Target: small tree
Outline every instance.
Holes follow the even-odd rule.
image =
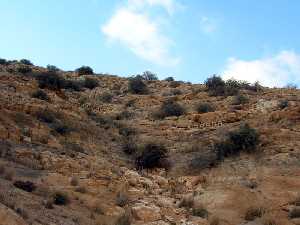
[[[158,79],[157,75],[149,71],[145,71],[142,76],[144,80],[149,81],[151,81],[158,80]]]
[[[196,105],[196,111],[199,113],[204,113],[211,112],[215,111],[214,107],[210,104],[208,103],[198,103],[200,104]]]
[[[26,59],[22,59],[21,58],[20,63],[30,66],[34,65],[33,64],[30,60]]]
[[[133,94],[146,94],[148,91],[147,85],[143,82],[143,79],[139,76],[135,76],[137,77],[133,77],[129,79],[128,87],[128,91]]]
[[[87,66],[83,66],[81,67],[77,69],[76,68],[76,72],[80,75],[90,75],[94,74],[93,69],[91,67]]]
[[[170,82],[175,81],[173,77],[168,77],[164,79],[166,80],[164,81],[166,81]]]
[[[60,69],[53,65],[47,65],[47,70],[51,72],[58,72]]]
[[[99,86],[99,84],[97,80],[92,78],[86,78],[84,82],[84,87],[88,88],[89,89],[93,89]]]
[[[212,77],[208,78],[205,82],[205,84],[209,92],[213,95],[224,95],[225,91],[225,83],[221,77],[214,75]]]
[[[0,58],[0,65],[6,65],[7,64],[7,60],[2,58]]]

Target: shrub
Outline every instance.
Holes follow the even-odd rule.
[[[61,192],[55,192],[53,196],[53,203],[57,205],[67,205],[69,202],[70,201],[68,196],[67,193]]]
[[[30,67],[26,66],[18,66],[17,70],[19,73],[26,74],[32,72],[32,69]]]
[[[33,64],[30,60],[26,59],[21,59],[20,62],[21,63],[25,65],[32,66],[33,66]]]
[[[206,208],[204,206],[200,205],[201,206],[193,207],[192,213],[194,217],[195,216],[203,218],[208,218],[208,212]]]
[[[238,154],[242,151],[251,152],[255,150],[259,142],[259,135],[257,131],[249,126],[248,124],[244,124],[238,129],[240,130],[234,131],[229,133],[229,137],[226,141],[218,143],[215,145],[215,149],[217,154],[217,159],[221,160],[225,157]]]
[[[170,82],[175,81],[173,77],[168,77],[164,79],[166,80],[164,81],[166,81]]]
[[[61,135],[65,135],[71,132],[72,130],[66,123],[59,121],[55,121],[51,126],[52,129],[57,133]]]
[[[7,60],[2,58],[0,58],[0,65],[7,65]]]
[[[226,85],[222,78],[218,76],[214,75],[213,76],[209,78],[205,81],[205,86],[206,84],[207,89],[211,94],[212,95],[216,96],[220,95],[224,95],[225,93],[225,85]]]
[[[123,127],[123,126],[119,128],[119,134],[125,137],[128,137],[136,134],[136,130],[134,128],[130,127]]]
[[[113,98],[113,95],[111,93],[107,92],[104,93],[100,96],[99,97],[100,100],[105,103],[111,103]]]
[[[46,110],[39,111],[36,113],[36,117],[42,122],[49,123],[54,123],[56,120],[57,114],[52,111],[48,109],[44,109]]]
[[[204,113],[211,112],[215,111],[214,107],[210,104],[208,103],[198,103],[200,104],[196,105],[196,111],[199,113]]]
[[[138,146],[131,140],[127,140],[123,143],[122,148],[123,152],[129,155],[131,155],[137,153],[138,149]]]
[[[86,187],[82,186],[78,186],[80,187],[76,187],[75,191],[83,194],[87,192],[87,191]]]
[[[1,163],[0,166],[0,175],[4,174],[5,172],[5,165]],[[0,153],[1,153],[1,152],[0,151]]]
[[[38,81],[39,87],[43,89],[58,90],[59,90],[65,87],[65,82],[64,78],[59,75],[55,72],[50,71],[48,72],[36,74],[36,78]]]
[[[154,113],[154,117],[158,118],[159,119],[164,119],[165,117],[176,116],[178,116],[177,117],[182,115],[185,114],[185,111],[183,107],[179,104],[173,100],[168,100],[164,102],[158,111]]]
[[[288,107],[289,105],[289,101],[287,100],[282,100],[278,103],[280,104],[278,105],[280,109],[283,109]]]
[[[165,146],[161,144],[152,143],[148,143],[144,145],[141,150],[141,154],[136,158],[136,165],[138,169],[151,168],[160,167],[164,167],[164,165],[162,165],[162,160],[166,158],[167,156],[167,150]]]
[[[116,120],[120,120],[131,119],[134,117],[134,112],[132,111],[125,110],[121,112],[116,115],[115,118]]]
[[[245,216],[245,220],[252,221],[263,216],[265,213],[265,209],[262,207],[249,207],[251,208],[247,209]]]
[[[187,194],[183,196],[179,203],[178,207],[183,208],[189,209],[193,208],[195,203],[194,198],[194,196],[190,194]]]
[[[15,181],[14,184],[15,187],[23,190],[27,192],[33,192],[36,188],[35,184],[29,181],[23,182],[25,181]]]
[[[31,96],[34,98],[41,99],[39,100],[49,101],[49,97],[48,97],[47,93],[42,90],[38,90],[34,92],[33,92]]]
[[[238,95],[234,97],[232,104],[235,105],[241,105],[245,104],[249,102],[249,98],[248,97],[244,95],[238,94]]]
[[[129,79],[128,87],[128,91],[133,94],[146,94],[148,91],[148,89],[146,85],[143,81],[141,77],[137,76],[135,77],[133,77]]]
[[[99,86],[99,84],[97,80],[92,78],[85,78],[84,83],[85,84],[83,84],[85,88],[92,89],[93,89]]]
[[[149,71],[145,71],[142,76],[143,79],[147,81],[151,81],[158,80],[158,79],[157,75]]]
[[[80,75],[93,75],[94,73],[92,68],[88,66],[83,66],[81,67],[77,69],[76,68],[76,72]]]
[[[181,84],[181,82],[177,81],[171,81],[169,85],[169,87],[174,88],[176,88],[180,86]]]
[[[61,70],[57,67],[53,65],[47,65],[47,70],[51,72],[57,72]]]
[[[72,90],[75,91],[81,91],[82,89],[82,83],[81,81],[71,80],[64,80],[64,83],[63,88],[66,89]]]

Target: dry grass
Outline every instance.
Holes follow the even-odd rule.
[[[212,225],[220,225],[220,219],[218,217],[214,216],[213,217],[209,219],[209,224]]]

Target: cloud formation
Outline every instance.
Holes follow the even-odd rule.
[[[300,83],[300,55],[292,51],[282,51],[275,55],[270,57],[254,60],[247,61],[234,58],[229,59],[223,73],[223,78],[226,79],[234,78],[240,80],[245,80],[253,83],[257,81],[266,86],[273,87],[282,87],[289,83]]]
[[[149,17],[149,12],[151,7],[158,6],[165,10],[168,14],[172,14],[176,7],[174,0],[129,0],[125,6],[119,8],[105,25],[103,25],[101,29],[102,31],[110,41],[116,41],[127,47],[135,54],[139,57],[156,64],[164,66],[173,66],[179,63],[179,58],[171,55],[170,48],[173,43],[165,34],[161,32],[161,25],[152,18]]]

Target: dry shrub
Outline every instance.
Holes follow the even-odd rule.
[[[212,225],[220,225],[220,219],[218,217],[214,216],[211,218],[210,217],[209,224]]]
[[[78,186],[79,182],[77,176],[76,178],[75,176],[71,178],[70,183],[72,186]]]
[[[123,207],[127,205],[129,201],[129,199],[128,194],[124,191],[119,191],[117,194],[116,200],[116,204],[121,207]]]
[[[256,218],[260,218],[264,215],[266,211],[264,207],[258,206],[251,206],[253,207],[249,207],[246,212],[245,217],[246,220],[251,221],[255,220]]]
[[[181,208],[185,208],[189,209],[194,207],[194,196],[190,194],[186,194],[188,195],[184,195],[179,203],[178,207],[179,206]]]

